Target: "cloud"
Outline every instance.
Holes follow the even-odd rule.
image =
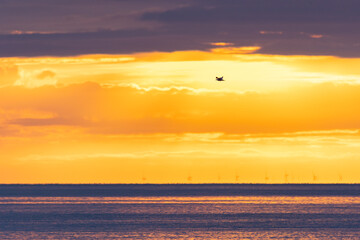
[[[253,53],[262,48],[258,46],[244,46],[242,47],[231,47],[215,48],[211,49],[211,52],[215,53],[228,54],[246,54]]]
[[[0,67],[0,87],[7,86],[14,84],[19,77],[19,73],[18,68],[16,65],[10,64],[1,64]]]
[[[56,73],[50,70],[44,69],[46,70],[34,70],[26,71],[22,69],[21,73],[20,71],[20,76],[15,83],[15,85],[20,85],[28,87],[36,87],[48,85],[55,85],[57,84]]]
[[[280,31],[262,31],[264,30],[260,31],[259,33],[264,35],[268,34],[272,35],[273,34],[277,35],[281,35],[284,33]]]
[[[38,79],[42,80],[47,78],[51,78],[55,77],[56,74],[52,71],[49,70],[45,70],[43,71],[36,76]]]
[[[15,118],[6,123],[12,125],[31,126],[40,126],[59,125],[75,125],[74,119],[55,118]]]
[[[318,38],[323,38],[324,36],[320,34],[314,34],[310,35],[311,38],[320,39]]]
[[[59,32],[90,31],[101,29],[122,29],[131,27],[135,28],[140,27],[150,27],[154,25],[136,21],[136,17],[144,11],[152,9],[167,9],[170,7],[176,7],[180,3],[169,3],[163,0],[154,0],[151,4],[147,1],[139,0],[135,2],[111,1],[88,0],[77,0],[76,3],[68,0],[54,0],[50,2],[42,0],[35,0],[30,2],[25,0],[18,0],[17,2],[7,1],[3,1],[0,11],[0,16],[2,16],[2,20],[0,23],[0,28],[2,33],[17,31],[22,33],[43,32]]]
[[[66,155],[30,155],[22,158],[19,160],[30,161],[35,160],[39,161],[46,160],[53,160],[68,161],[90,159],[105,159],[109,158],[118,159],[143,159],[160,158],[164,159],[174,158],[179,159],[192,157],[210,159],[222,157],[233,158],[240,157],[238,156],[242,154],[232,153],[222,153],[214,151],[155,151],[145,151],[147,152],[115,153],[106,153],[88,154]],[[252,151],[245,150],[240,153],[249,153],[255,154],[260,152]]]
[[[36,0],[29,2],[21,0],[16,3],[7,2],[0,11],[3,21],[0,22],[0,56],[62,56],[104,53],[121,54],[140,52],[193,50],[206,50],[209,43],[223,42],[227,43],[231,42],[236,46],[261,46],[260,53],[294,55],[298,54],[317,55],[331,55],[351,57],[359,57],[358,32],[352,30],[358,28],[360,18],[356,10],[359,4],[356,0],[350,0],[345,2],[340,0],[329,0],[325,5],[322,0],[289,1],[277,0],[270,1],[264,0],[253,1],[247,0],[231,1],[210,0],[212,1],[194,0],[183,3],[159,0],[149,3],[145,1],[108,1],[104,4],[96,0],[90,0],[91,4],[82,0],[73,3],[71,8],[67,5],[60,1],[46,2],[42,0]],[[310,36],[327,36],[318,39]],[[26,6],[26,11],[20,6]]]
[[[14,35],[35,34],[51,34],[55,32],[42,32],[28,31],[14,30],[9,33],[13,35]]]
[[[216,92],[204,91],[196,94],[186,89],[169,88],[159,89],[154,88],[144,89],[130,86],[116,87],[106,87],[93,83],[85,83],[60,87],[42,87],[31,89],[20,87],[9,87],[0,89],[0,109],[7,111],[20,111],[26,109],[31,109],[36,112],[51,113],[50,117],[37,117],[37,114],[25,116],[13,116],[7,119],[6,124],[27,127],[57,125],[83,127],[88,133],[109,135],[118,134],[191,133],[203,133],[214,132],[230,134],[262,134],[311,131],[360,129],[360,115],[355,103],[360,101],[360,86],[344,84],[336,85],[328,83],[324,84],[317,84],[284,92],[264,93],[235,93],[220,94]]]
[[[233,43],[221,42],[212,42],[214,43],[210,43],[210,45],[215,46],[230,46],[235,45]]]
[[[208,47],[204,43],[206,38],[202,37],[195,41],[191,41],[187,36],[180,37],[181,33],[174,35],[165,31],[157,29],[152,30],[144,29],[131,29],[129,30],[104,30],[88,32],[55,33],[43,34],[26,34],[22,35],[4,34],[0,35],[0,47],[4,49],[0,54],[0,57],[21,56],[69,56],[87,54],[125,54],[137,52],[168,51],[196,49],[205,49]]]
[[[191,5],[167,10],[146,12],[142,16],[143,21],[155,21],[160,22],[173,29],[186,29],[182,35],[190,34],[197,36],[201,35],[228,41],[238,45],[257,45],[262,47],[260,53],[279,54],[287,54],[332,55],[354,57],[358,55],[350,50],[356,48],[356,43],[359,35],[351,30],[358,27],[360,18],[353,7],[360,4],[354,0],[345,2],[338,0],[327,1],[326,5],[320,0],[311,1],[307,0],[303,1],[292,0],[288,1],[277,0],[271,1],[262,0],[256,1],[245,0],[235,1],[218,1],[197,1]],[[331,36],[331,38],[316,44],[310,39],[299,36],[301,32],[309,32],[311,36]]]
[[[188,90],[192,93],[211,92],[221,94],[235,92],[239,93],[250,92],[265,92],[282,90],[299,85],[305,85],[314,82],[326,82],[360,84],[360,72],[357,66],[360,60],[355,58],[350,59],[325,56],[293,56],[254,54],[253,51],[262,51],[258,46],[238,47],[232,46],[214,48],[207,51],[187,51],[143,53],[124,55],[87,55],[72,57],[5,58],[1,58],[0,62],[5,65],[11,63],[18,66],[19,77],[14,84],[18,86],[37,87],[48,85],[61,86],[88,82],[95,82],[103,86],[128,86],[145,89],[167,90],[173,88]],[[214,81],[215,76],[225,76],[226,84],[220,84]]]
[[[283,144],[293,142],[299,143],[304,145],[311,144],[315,142],[329,143],[329,140],[334,140],[334,143],[342,144],[342,143],[346,142],[346,138],[352,140],[352,138],[360,138],[359,129],[335,129],[333,130],[307,131],[297,132],[271,133],[238,134],[234,134],[228,133],[229,134],[219,133],[187,133],[168,136],[166,139],[167,141],[176,142],[193,142],[216,143],[239,143],[243,144],[256,143],[282,142]]]
[[[271,2],[264,0],[257,1],[247,0],[240,0],[238,1],[198,1],[193,5],[162,11],[147,12],[142,15],[142,19],[147,20],[153,20],[165,22],[216,22],[222,22],[239,24],[244,22],[249,23],[278,23],[276,22],[306,23],[341,22],[358,22],[360,18],[356,10],[356,6],[360,7],[359,2],[352,0],[344,2],[340,0],[330,0],[325,3],[321,0],[308,0],[302,1],[290,0],[286,1],[280,0],[272,0]]]

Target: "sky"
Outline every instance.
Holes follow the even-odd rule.
[[[351,183],[360,182],[358,171],[360,164],[360,60],[359,24],[359,1],[281,0],[193,0],[183,1],[53,0],[0,0],[0,183]],[[214,79],[223,75],[225,81],[219,82]]]

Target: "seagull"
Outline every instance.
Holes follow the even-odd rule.
[[[216,77],[216,80],[219,81],[226,81],[223,79],[223,75],[222,77]]]

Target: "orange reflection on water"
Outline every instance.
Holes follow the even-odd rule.
[[[163,196],[159,197],[0,197],[0,204],[97,204],[107,204],[111,203],[118,204],[360,204],[360,197],[328,196],[248,196],[183,196],[179,197],[169,196]]]

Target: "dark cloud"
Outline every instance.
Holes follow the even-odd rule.
[[[360,2],[355,0],[349,0],[345,1],[339,0],[329,0],[325,2],[322,0],[304,0],[300,1],[296,0],[237,0],[213,1],[199,1],[199,3],[192,6],[183,7],[164,11],[149,12],[142,15],[142,19],[147,20],[153,20],[165,22],[192,22],[219,23],[219,22],[240,24],[263,23],[314,23],[318,22],[323,23],[339,23],[359,21],[360,17],[357,10],[360,6]]]
[[[51,1],[40,0],[28,1],[23,0],[15,1],[0,0],[2,4],[0,11],[0,56],[4,57],[8,56],[71,55],[99,53],[116,54],[149,51],[206,50],[209,42],[232,42],[235,46],[254,45],[263,47],[258,53],[283,54],[330,55],[350,57],[360,57],[359,31],[360,17],[358,13],[360,2],[353,0],[344,1],[340,0],[235,0],[198,0],[179,2],[158,0],[149,2],[144,0],[128,1],[105,0]],[[261,32],[280,32],[283,34],[261,34]],[[322,38],[312,38],[316,35]]]
[[[93,32],[73,33],[58,33],[40,34],[38,33],[32,34],[0,35],[0,57],[19,56],[44,56],[48,55],[59,56],[64,56],[86,54],[106,53],[110,54],[123,53],[143,52],[148,51],[166,51],[196,49],[205,49],[204,40],[200,41],[196,41],[188,36],[182,36],[170,34],[164,31],[156,30],[152,31],[141,29],[137,30],[116,30],[118,31],[105,30]]]
[[[184,35],[194,36],[198,35],[207,36],[213,40],[229,41],[239,45],[258,45],[263,48],[258,53],[281,54],[331,55],[351,57],[360,57],[359,39],[360,35],[355,29],[359,27],[360,17],[356,9],[360,7],[360,2],[353,0],[346,1],[336,0],[330,0],[325,2],[321,0],[306,0],[302,1],[292,0],[236,0],[218,1],[214,0],[206,1],[199,0],[195,5],[161,11],[156,11],[144,13],[141,18],[145,21],[154,21],[163,23],[171,31],[182,31]],[[280,32],[283,34],[260,34],[263,32]],[[313,38],[312,35],[321,35],[321,38]]]
[[[151,24],[144,25],[144,22],[138,21],[137,17],[145,11],[153,9],[167,9],[171,7],[177,6],[177,4],[169,4],[168,1],[162,0],[147,1],[143,0],[129,1],[101,0],[54,0],[50,1],[44,0],[19,0],[15,1],[9,0],[0,0],[0,33],[9,33],[15,30],[23,31],[44,32],[73,32],[94,31],[100,29],[122,29],[135,28],[147,26],[150,28]]]

